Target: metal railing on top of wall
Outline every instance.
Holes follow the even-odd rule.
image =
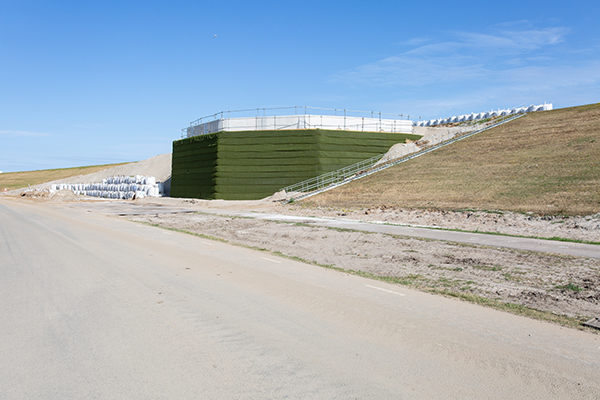
[[[410,115],[385,113],[372,111],[365,111],[344,109],[311,107],[307,106],[293,106],[291,107],[283,107],[263,108],[236,110],[223,111],[200,118],[192,121],[188,127],[182,129],[182,138],[188,135],[188,132],[195,127],[205,124],[221,120],[228,120],[234,118],[254,118],[256,122],[263,118],[272,118],[274,122],[275,127],[277,127],[276,116],[291,116],[293,111],[293,115],[298,116],[329,116],[349,118],[358,118],[372,120],[368,123],[373,125],[373,120],[410,120]],[[317,121],[312,121],[311,128],[317,127],[334,128],[325,124],[321,124]],[[253,130],[257,123],[247,125],[248,130]],[[381,123],[379,123],[379,129],[371,128],[367,130],[377,131],[381,129]],[[207,128],[206,133],[212,133],[217,132]],[[285,125],[283,125],[276,129],[285,129]],[[223,129],[228,130],[226,125]]]
[[[287,113],[282,112],[294,110],[294,115],[317,115],[313,110],[318,110],[318,115],[350,116],[355,116],[375,118],[387,118],[394,117],[394,119],[410,119],[410,115],[386,113],[371,111],[366,111],[331,108],[324,108],[305,106],[292,106],[288,107],[281,107],[263,108],[223,111],[200,118],[191,122],[190,126],[212,121],[218,119],[261,116],[262,111],[262,116],[291,115]]]

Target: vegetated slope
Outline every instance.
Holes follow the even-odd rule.
[[[120,163],[118,164],[111,164],[79,167],[59,169],[38,170],[32,171],[16,172],[4,173],[0,174],[0,188],[6,188],[10,190],[31,186],[74,176],[89,174],[109,168],[127,164],[129,163]]]
[[[307,202],[318,205],[354,208],[388,206],[411,208],[435,208],[453,210],[469,208],[488,210],[503,210],[544,214],[584,215],[600,212],[600,103],[583,106],[532,113],[511,122],[357,181],[314,197]]]

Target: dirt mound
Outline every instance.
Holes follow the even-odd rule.
[[[57,202],[70,201],[78,200],[79,196],[74,193],[73,191],[65,189],[63,189],[55,192],[49,195],[49,199],[53,202]]]
[[[29,199],[40,199],[44,198],[45,199],[49,198],[50,194],[48,190],[43,190],[37,189],[35,190],[28,190],[21,193],[20,194],[21,197]]]
[[[90,174],[76,176],[48,183],[48,184],[57,183],[92,183],[99,182],[103,179],[114,176],[130,176],[139,175],[154,176],[158,182],[164,182],[171,176],[171,153],[166,153],[139,162],[122,165],[110,168]]]
[[[45,202],[66,202],[79,200],[80,196],[76,195],[73,191],[65,189],[57,191],[52,193],[47,189],[41,189],[37,188],[32,190],[29,189],[20,193],[20,197],[31,200]]]
[[[71,177],[48,182],[27,188],[20,189],[13,191],[13,194],[19,194],[32,189],[37,190],[49,189],[52,184],[65,183],[92,183],[101,182],[103,179],[114,176],[132,176],[137,175],[154,176],[157,182],[166,182],[170,179],[171,171],[171,153],[165,153],[142,161],[118,166],[105,169],[100,171],[85,175],[79,175]]]

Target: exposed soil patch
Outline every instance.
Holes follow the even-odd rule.
[[[61,202],[76,201],[86,196],[80,196],[76,195],[73,191],[65,189],[57,191],[52,193],[46,189],[38,189],[36,190],[31,190],[20,193],[20,195],[22,198],[34,200],[44,202]]]
[[[226,217],[204,214],[163,214],[147,216],[129,216],[128,219],[220,238],[234,243],[266,249],[320,264],[369,273],[380,276],[399,278],[400,282],[415,287],[441,289],[459,293],[470,293],[496,300],[524,305],[541,310],[574,317],[588,317],[600,315],[600,260],[553,255],[396,236],[330,229],[304,225],[280,223],[255,219]]]
[[[503,211],[485,211],[469,210],[457,211],[408,209],[384,205],[379,207],[350,209],[334,207],[317,207],[310,204],[299,203],[277,207],[277,213],[290,213],[296,215],[310,215],[369,221],[377,221],[386,223],[459,230],[498,233],[510,235],[549,238],[558,237],[600,243],[600,213],[586,216],[564,216],[538,215],[531,213],[518,213]]]

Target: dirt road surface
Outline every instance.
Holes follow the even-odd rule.
[[[4,304],[0,312],[0,398],[78,399],[83,398],[225,398],[252,399],[279,398],[341,399],[356,398],[474,398],[591,399],[600,397],[600,336],[565,328],[310,265],[227,244],[61,206],[0,200],[0,294]]]
[[[162,203],[101,201],[92,203],[75,201],[64,204],[70,209],[123,217],[131,220],[225,240],[231,243],[266,250],[319,265],[332,266],[355,274],[369,274],[415,288],[462,297],[473,295],[504,304],[523,306],[549,313],[542,317],[548,320],[561,320],[561,316],[568,316],[583,322],[600,315],[600,245],[431,229],[382,223],[382,221],[354,220],[326,215],[319,217],[306,215],[307,211],[315,213],[319,211],[277,206],[265,207],[264,203],[205,201],[162,199]],[[525,315],[532,315],[532,309],[522,310]],[[562,321],[573,326],[577,321]],[[275,215],[274,210],[288,212]],[[300,215],[290,215],[298,210]]]

